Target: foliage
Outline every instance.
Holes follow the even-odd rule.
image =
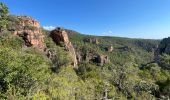
[[[18,18],[14,15],[9,15],[7,18],[8,22],[7,29],[11,31],[13,31],[20,28],[20,22]]]
[[[163,55],[159,55],[159,57],[158,64],[164,69],[170,69],[170,56],[166,54],[161,54]]]
[[[7,19],[8,13],[9,13],[8,8],[4,3],[0,2],[0,31],[1,33],[3,29],[4,30],[6,27],[8,23]]]
[[[7,48],[5,48],[0,50],[0,62],[1,62],[0,66],[1,72],[0,76],[2,80],[0,82],[4,84],[1,84],[2,89],[1,93],[4,93],[8,96],[18,97],[28,96],[35,93],[35,90],[36,92],[38,88],[41,88],[41,85],[45,83],[42,82],[47,79],[48,71],[48,65],[49,65],[47,61],[48,61],[47,59],[43,59],[42,55],[37,54],[33,54],[22,52],[18,52],[14,50],[11,50]],[[47,74],[42,74],[45,73]]]
[[[4,32],[0,34],[0,45],[6,47],[13,49],[21,49],[22,48],[24,43],[23,44],[24,40],[23,42],[22,38],[16,36],[15,38],[10,32]]]
[[[168,99],[169,96],[170,98],[170,79],[169,76],[166,80],[162,81],[158,81],[157,83],[160,87],[160,94],[162,95],[166,95]]]

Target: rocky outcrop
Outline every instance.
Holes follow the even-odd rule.
[[[90,61],[96,63],[97,63],[96,57],[97,59],[97,54],[92,51],[87,51],[84,56],[85,57],[83,57],[85,61],[90,62]]]
[[[113,47],[114,46],[110,45],[106,47],[106,49],[108,52],[112,52],[113,51]]]
[[[160,54],[165,53],[170,55],[170,37],[168,38],[166,38],[161,41],[155,53],[155,55],[159,55]]]
[[[97,38],[85,38],[84,41],[85,42],[96,44],[99,44],[99,42]]]
[[[110,62],[109,57],[106,55],[98,55],[97,58],[97,63],[99,63],[101,65],[105,64]]]
[[[55,29],[50,32],[50,36],[57,45],[64,46],[65,50],[69,52],[70,56],[71,56],[73,61],[72,65],[75,67],[77,67],[77,61],[76,54],[74,48],[72,44],[69,40],[67,33],[64,29],[60,28],[57,28]]]
[[[10,30],[14,35],[18,35],[18,36],[22,37],[25,42],[25,44],[28,48],[29,47],[31,46],[36,47],[40,49],[44,49],[44,35],[42,34],[42,30],[41,30],[39,22],[30,17],[26,16],[17,16],[17,17],[19,20],[19,25],[16,29],[16,26],[14,29],[10,29]]]
[[[155,56],[155,61],[159,63],[160,59],[160,55],[163,53],[168,54],[170,55],[170,37],[168,38],[164,38],[157,47],[157,49],[156,49],[154,54]]]
[[[79,49],[76,49],[77,52],[76,53],[78,62],[86,61],[87,62],[96,62],[94,63],[98,62],[96,60],[98,54],[92,49],[88,48],[83,48]]]
[[[155,60],[159,65],[161,67],[164,69],[166,69],[170,70],[170,64],[168,63],[167,56],[161,55],[164,53],[168,55],[170,55],[170,37],[168,38],[166,38],[161,41],[156,51],[155,52]]]
[[[102,66],[105,64],[110,62],[109,57],[106,55],[96,53],[94,50],[90,49],[85,49],[87,50],[78,50],[76,51],[80,51],[76,53],[78,62],[80,62],[85,61],[91,63],[89,62],[94,63],[95,63]]]

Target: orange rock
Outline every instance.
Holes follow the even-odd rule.
[[[20,21],[20,27],[19,29],[15,29],[13,32],[14,35],[18,35],[22,37],[24,39],[25,43],[25,45],[29,47],[30,46],[36,47],[40,49],[44,49],[45,45],[44,47],[44,35],[42,34],[42,30],[41,30],[39,22],[35,20],[30,17],[26,16],[17,16],[17,17]]]

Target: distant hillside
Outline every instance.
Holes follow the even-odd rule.
[[[104,36],[100,36],[84,35],[74,31],[69,31],[69,37],[72,42],[75,46],[76,47],[82,45],[87,46],[84,48],[91,48],[98,52],[112,56],[113,56],[118,59],[120,58],[122,60],[128,56],[129,55],[133,55],[133,56],[138,63],[142,64],[150,62],[154,59],[154,52],[159,44],[160,42],[160,40],[144,39],[136,39],[126,38],[118,37]],[[84,42],[84,38],[85,40],[87,38],[94,38],[98,39],[99,43],[100,44],[91,44],[93,43]],[[110,45],[112,45],[114,49],[113,48],[113,52],[112,52],[107,53],[105,49]],[[119,56],[115,53],[119,53],[120,54]],[[116,59],[111,59],[115,62]],[[111,56],[110,58],[112,58]]]

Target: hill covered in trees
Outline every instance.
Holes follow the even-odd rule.
[[[5,4],[1,3],[0,6],[0,99],[19,100],[25,100],[29,99],[38,100],[105,100],[109,99],[114,100],[125,100],[129,99],[142,100],[152,100],[157,99],[168,100],[170,97],[170,50],[169,51],[170,45],[169,38],[162,40],[140,39],[135,39],[115,37],[84,35],[78,32],[72,30],[61,28],[56,28],[55,30],[51,31],[44,30],[39,24],[39,22],[32,18],[27,16],[20,16],[10,15],[8,9]]]

